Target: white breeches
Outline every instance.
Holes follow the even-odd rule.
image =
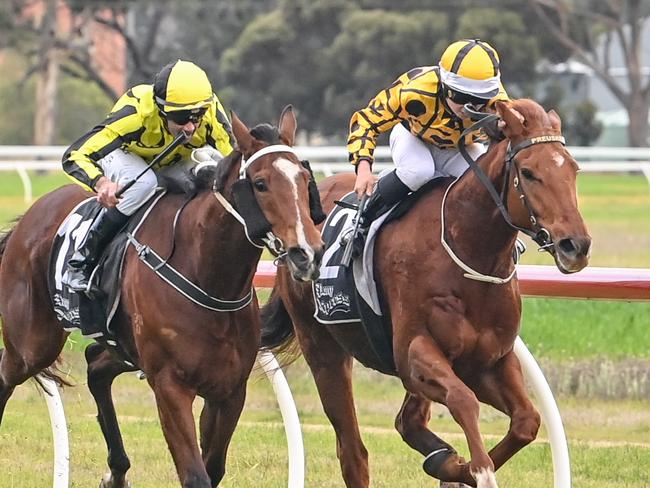
[[[102,168],[106,177],[122,186],[132,180],[142,172],[149,165],[141,157],[121,149],[116,149],[98,162]],[[152,196],[159,184],[154,170],[149,169],[123,194],[117,206],[118,210],[125,215],[131,215]],[[190,160],[165,167],[161,170],[170,177],[196,165],[194,161]],[[215,162],[221,156],[219,152],[206,146],[210,151],[210,156],[214,155]]]
[[[403,125],[399,124],[392,129],[389,140],[392,158],[395,165],[397,177],[413,191],[418,189],[433,178],[444,176],[450,176],[457,177],[464,173],[469,166],[457,149],[442,149],[424,142],[411,133]],[[475,143],[467,146],[469,154],[475,159],[484,153],[487,149],[483,144]]]

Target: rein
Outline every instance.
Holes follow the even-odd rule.
[[[527,200],[523,189],[520,183],[520,173],[515,156],[522,150],[536,144],[559,142],[564,145],[565,141],[564,137],[555,135],[544,135],[527,139],[512,147],[509,141],[505,162],[506,166],[502,189],[500,195],[489,178],[468,152],[464,142],[467,135],[473,132],[497,122],[500,118],[494,114],[481,114],[480,119],[461,133],[459,144],[459,151],[495,203],[506,223],[513,229],[524,233],[530,237],[540,246],[539,250],[545,250],[552,252],[553,243],[547,230],[539,225],[533,210]],[[447,189],[444,195],[441,206],[441,243],[454,262],[466,272],[464,276],[470,279],[498,284],[505,284],[513,278],[516,272],[516,267],[509,276],[504,278],[481,274],[464,263],[453,251],[444,239],[444,211],[445,203],[449,190],[458,180],[457,178]],[[507,199],[511,170],[514,166],[516,174],[513,178],[513,186],[518,192],[529,214],[529,218],[534,230],[523,228],[513,223],[507,208]]]

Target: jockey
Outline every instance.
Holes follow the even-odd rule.
[[[211,84],[205,72],[192,62],[178,60],[167,65],[155,76],[154,83],[138,85],[130,89],[119,99],[106,119],[70,146],[63,155],[63,170],[76,182],[85,188],[96,192],[98,201],[106,208],[93,222],[87,234],[68,263],[64,283],[73,291],[87,290],[90,273],[104,249],[133,213],[153,195],[157,186],[157,178],[154,170],[147,171],[118,199],[116,193],[122,185],[132,180],[144,170],[149,162],[159,154],[183,131],[188,137],[187,142],[175,149],[160,165],[166,167],[179,162],[188,163],[193,148],[204,148],[214,160],[231,153],[234,143],[230,123],[219,100],[213,92]]]
[[[357,174],[354,190],[360,199],[364,194],[370,195],[361,216],[359,238],[354,244],[355,254],[359,254],[367,231],[372,221],[382,215],[409,193],[416,190],[435,177],[442,176],[459,177],[469,166],[457,149],[461,133],[472,124],[464,108],[467,103],[479,111],[490,107],[495,101],[509,99],[500,81],[499,57],[495,49],[486,42],[476,39],[453,42],[444,52],[437,66],[414,68],[404,74],[370,101],[367,107],[354,113],[351,118],[348,141],[349,158]],[[391,155],[396,169],[379,179],[376,185],[372,172],[373,154],[379,134],[389,130]],[[480,138],[474,135],[467,151],[475,158],[487,150],[483,144],[472,143]]]

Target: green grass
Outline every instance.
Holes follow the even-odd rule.
[[[650,481],[650,412],[643,401],[609,402],[560,397],[559,402],[569,439],[575,487],[646,487]],[[421,469],[422,457],[403,443],[392,424],[402,400],[402,390],[397,380],[357,367],[355,381],[358,414],[363,438],[370,455],[372,487],[415,487],[436,485]],[[287,485],[287,449],[279,411],[269,383],[257,371],[250,383],[246,406],[229,452],[226,477],[221,487],[282,487]],[[45,404],[34,385],[30,383],[18,388],[8,406],[0,433],[0,487],[40,488],[51,484],[51,437]],[[131,480],[138,488],[177,486],[173,465],[161,433],[151,392],[145,383],[128,374],[117,379],[114,394],[126,446],[132,461]],[[72,487],[95,486],[106,469],[106,452],[97,423],[92,399],[84,386],[83,361],[81,353],[67,352],[67,364],[80,384],[63,392],[70,434]],[[306,459],[306,487],[343,487],[337,459],[334,435],[322,411],[313,381],[300,360],[286,372],[302,419]],[[538,441],[521,452],[497,474],[501,486],[519,486],[522,478],[529,488],[546,488],[552,485],[550,449],[546,441],[546,432],[542,430]],[[443,407],[435,405],[430,426],[464,454],[468,453],[460,430]],[[507,428],[507,418],[490,408],[482,408],[481,427],[488,446],[494,445]],[[197,401],[195,407],[197,414],[202,402]]]

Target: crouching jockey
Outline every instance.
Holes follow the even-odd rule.
[[[402,75],[391,85],[382,91],[363,109],[353,114],[350,123],[348,143],[349,158],[357,173],[355,191],[360,199],[364,194],[370,195],[362,212],[353,252],[357,256],[363,248],[363,242],[371,223],[412,191],[416,190],[437,176],[460,176],[469,167],[458,150],[461,133],[472,124],[465,107],[482,112],[496,101],[509,99],[500,81],[499,57],[495,49],[480,39],[454,41],[444,52],[437,66],[415,68]],[[372,172],[373,154],[379,134],[390,130],[390,147],[395,169],[380,179],[376,185]],[[474,135],[472,141],[467,141],[469,154],[475,159],[486,150],[484,144],[476,143],[482,135]]]
[[[156,172],[165,166],[165,172],[191,164],[190,156],[193,149],[204,147],[215,160],[233,151],[233,139],[230,123],[204,71],[191,62],[178,60],[165,66],[156,76],[153,84],[143,84],[131,88],[119,99],[106,119],[83,136],[66,150],[63,159],[63,168],[70,177],[83,186],[96,192],[98,202],[107,209],[99,214],[68,263],[63,282],[73,291],[84,291],[88,289],[90,275],[97,261],[108,244],[127,221],[153,194],[157,186]],[[162,153],[182,133],[186,134],[183,142],[151,169],[145,172],[148,163]],[[118,199],[116,195],[120,188],[140,176]]]

